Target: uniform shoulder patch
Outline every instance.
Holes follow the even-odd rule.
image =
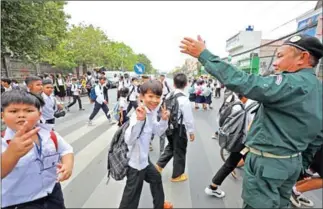
[[[277,75],[276,78],[276,82],[275,80],[276,85],[280,85],[283,79],[282,75]]]

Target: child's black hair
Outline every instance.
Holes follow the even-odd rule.
[[[159,95],[157,96],[162,96],[163,88],[163,86],[161,82],[156,80],[151,80],[144,82],[140,87],[140,92],[143,96],[144,95],[149,91],[150,91],[154,94]]]
[[[53,82],[49,79],[44,79],[42,82],[43,86],[51,84],[49,85],[53,85]]]
[[[187,76],[183,73],[179,73],[175,74],[173,79],[175,87],[179,89],[184,89],[186,87],[187,83]]]
[[[7,83],[9,84],[7,85],[10,85],[12,81],[11,79],[7,78],[2,78],[1,81]]]
[[[36,76],[28,76],[27,78],[26,76],[25,82],[27,86],[33,82],[37,81],[41,81],[42,79],[40,77]]]
[[[13,104],[27,104],[35,106],[38,110],[45,105],[45,103],[42,97],[40,96],[24,90],[12,90],[10,91],[4,92],[1,96],[1,111],[2,111],[10,105]]]
[[[191,87],[192,87],[196,84],[197,80],[197,79],[194,78],[192,82]]]
[[[120,92],[120,97],[127,97],[129,93],[129,89],[125,87],[123,87],[122,89],[121,87],[119,94]]]
[[[137,81],[139,79],[135,77],[133,77],[132,80],[132,82]]]
[[[74,77],[70,80],[74,81],[77,81],[77,78]]]

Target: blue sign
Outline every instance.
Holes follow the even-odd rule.
[[[299,22],[298,21],[298,25],[297,30],[300,30],[304,28],[318,23],[318,20],[319,14],[315,15],[313,15],[313,16],[303,20]],[[306,31],[300,32],[303,34],[309,35],[315,37],[316,33],[317,26],[311,28],[304,30]]]
[[[139,74],[144,74],[145,72],[145,66],[141,63],[137,63],[134,67],[134,69],[135,73],[141,75]]]

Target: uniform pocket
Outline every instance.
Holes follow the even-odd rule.
[[[266,166],[265,166],[263,170],[262,176],[266,178],[277,180],[284,180],[288,179],[288,173],[284,170],[280,170],[275,168],[271,166],[270,167]]]

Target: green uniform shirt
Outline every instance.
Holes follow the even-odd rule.
[[[223,61],[219,57],[212,54],[207,50],[203,50],[198,60],[204,65],[207,72],[214,76],[229,89],[242,94],[251,99],[261,103],[246,140],[246,145],[262,151],[282,156],[304,152],[303,156],[309,160],[323,142],[321,137],[316,137],[322,131],[322,84],[316,77],[313,69],[303,69],[294,73],[283,73],[278,75],[265,77],[246,73]]]

